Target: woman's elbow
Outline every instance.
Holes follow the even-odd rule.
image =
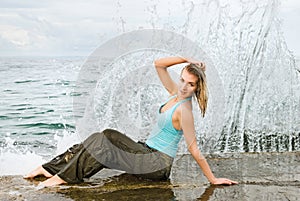
[[[163,59],[158,59],[154,61],[154,65],[156,69],[157,68],[166,67],[165,62],[164,63]]]
[[[158,68],[160,64],[159,60],[155,60],[154,63],[155,68]]]

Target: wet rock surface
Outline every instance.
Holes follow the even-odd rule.
[[[162,182],[143,180],[127,174],[121,174],[118,172],[103,171],[97,174],[83,183],[78,185],[62,185],[57,187],[47,188],[39,188],[38,183],[45,179],[41,177],[34,180],[26,180],[19,176],[4,176],[0,177],[0,200],[45,200],[49,201],[64,200],[76,200],[80,201],[91,200],[198,200],[281,200],[299,200],[300,194],[300,152],[287,152],[283,153],[238,153],[230,154],[208,155],[207,159],[216,176],[227,177],[239,181],[239,185],[229,186],[214,186],[209,184],[190,155],[183,155],[176,158],[173,168],[170,180]]]

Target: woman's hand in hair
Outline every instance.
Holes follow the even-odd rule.
[[[188,63],[189,63],[195,64],[200,67],[200,70],[201,68],[204,72],[206,70],[206,66],[204,62],[196,60],[192,58],[188,58],[186,59]]]

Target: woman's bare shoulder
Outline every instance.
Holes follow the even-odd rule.
[[[192,114],[192,105],[191,101],[186,101],[182,103],[176,108],[176,112],[178,112],[180,114],[184,112],[184,113],[188,114]]]

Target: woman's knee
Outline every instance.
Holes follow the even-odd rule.
[[[108,138],[110,138],[112,136],[117,135],[114,133],[118,132],[118,131],[111,129],[106,129],[100,132],[98,132],[92,133],[89,137],[89,138],[93,138],[98,137],[103,135],[104,136]]]
[[[119,132],[113,129],[106,129],[102,131],[102,134],[107,138],[111,140],[115,140],[119,139],[119,138],[122,134]]]

